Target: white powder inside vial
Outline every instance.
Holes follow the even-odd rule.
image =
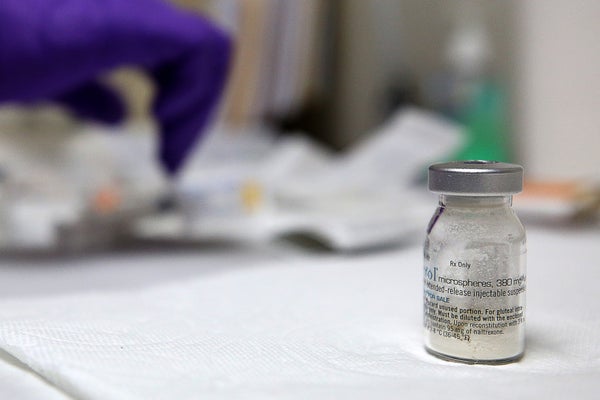
[[[463,209],[456,210],[446,209],[435,225],[427,240],[425,250],[425,343],[428,348],[449,357],[471,360],[497,360],[508,359],[520,355],[524,350],[525,262],[525,238],[521,225],[507,223],[507,208],[492,208],[474,212]]]

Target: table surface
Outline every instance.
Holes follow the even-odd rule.
[[[233,273],[238,269],[244,269],[251,265],[295,259],[327,260],[351,257],[381,257],[381,253],[348,255],[341,255],[314,250],[310,251],[282,242],[268,245],[256,246],[207,245],[203,246],[154,246],[142,249],[132,249],[115,253],[99,253],[85,256],[53,257],[12,257],[0,259],[0,300],[20,298],[18,299],[52,296],[58,294],[95,291],[116,291],[159,285],[196,278],[227,270]],[[597,227],[585,228],[548,228],[534,227],[528,229],[528,261],[531,277],[542,277],[542,269],[553,270],[570,268],[572,262],[587,263],[586,268],[598,279],[600,267],[600,231]],[[68,397],[6,354],[0,354],[0,394],[2,398],[37,399],[64,399]],[[582,296],[587,293],[593,297],[581,302],[583,306],[592,304],[597,310],[600,300],[595,289],[599,279],[594,282],[580,287],[565,286],[565,296]],[[600,371],[596,370],[576,379],[583,387],[593,387],[600,377]],[[418,243],[404,248],[386,250],[392,259],[395,254],[414,250]],[[565,381],[563,385],[569,385],[572,381]]]

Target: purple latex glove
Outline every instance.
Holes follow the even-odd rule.
[[[0,102],[14,101],[27,103],[43,100],[54,100],[70,107],[80,116],[111,123],[120,121],[124,114],[124,107],[117,94],[95,80],[98,75],[116,67],[126,65],[142,67],[154,78],[158,90],[154,105],[154,112],[161,129],[160,159],[168,173],[173,174],[178,170],[204,128],[223,90],[229,63],[231,44],[226,34],[202,17],[178,9],[161,0],[0,0]]]

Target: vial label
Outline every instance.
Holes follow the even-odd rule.
[[[525,263],[525,254],[505,257],[502,263],[492,262],[486,257],[459,257],[451,255],[426,262],[424,268],[424,322],[426,346],[432,350],[447,356],[471,360],[496,360],[518,356],[524,348],[525,296],[526,286]]]

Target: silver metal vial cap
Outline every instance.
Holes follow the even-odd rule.
[[[522,191],[523,173],[523,168],[519,165],[493,161],[476,160],[432,164],[429,168],[428,181],[430,191],[438,193],[471,196],[490,196],[514,194]]]

